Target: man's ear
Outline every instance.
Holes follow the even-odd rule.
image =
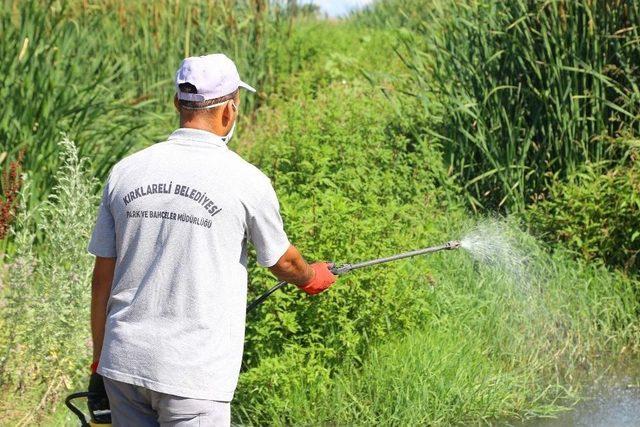
[[[234,115],[233,107],[231,102],[227,102],[224,107],[222,113],[222,125],[226,127],[231,120],[233,119]]]

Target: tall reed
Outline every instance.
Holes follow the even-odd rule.
[[[427,114],[429,132],[444,144],[451,162],[467,189],[473,206],[518,210],[531,200],[544,197],[550,183],[575,171],[581,163],[605,159],[607,147],[623,129],[640,130],[640,3],[633,0],[567,0],[545,1],[526,0],[477,2],[479,1],[451,2],[442,31],[430,32],[427,26],[418,26],[418,33],[424,44],[415,39],[405,40],[405,47],[400,53],[412,72],[411,84],[414,94],[423,100]],[[440,9],[425,8],[424,20],[437,20],[432,11]]]
[[[2,165],[7,165],[23,149],[25,153],[23,168],[31,177],[33,204],[47,195],[54,184],[54,172],[59,166],[59,147],[57,143],[63,131],[76,141],[80,155],[89,159],[98,178],[104,178],[111,166],[132,148],[164,137],[176,124],[171,98],[174,92],[172,79],[179,62],[186,56],[222,51],[235,60],[242,77],[259,89],[258,96],[244,97],[242,107],[246,113],[255,109],[289,72],[300,66],[295,53],[288,44],[293,18],[286,7],[266,0],[216,1],[195,0],[186,2],[109,0],[98,2],[75,0],[0,0],[0,71],[3,77],[0,93],[5,102],[0,112],[0,152],[8,153]]]

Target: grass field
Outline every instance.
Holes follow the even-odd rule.
[[[581,186],[584,165],[589,166],[596,187],[602,168],[635,189],[636,151],[620,150],[616,141],[637,139],[636,26],[629,22],[616,64],[626,64],[614,83],[594,71],[578,83],[556,52],[574,52],[560,39],[549,38],[550,51],[538,52],[538,43],[516,45],[533,34],[515,25],[508,38],[494,38],[479,25],[509,26],[518,12],[556,36],[567,28],[592,43],[570,67],[607,68],[611,58],[590,59],[591,48],[619,29],[613,17],[595,27],[596,38],[569,19],[583,12],[560,7],[536,18],[524,9],[529,2],[492,2],[484,9],[472,0],[453,7],[448,0],[383,1],[370,10],[342,21],[326,21],[263,1],[107,2],[54,1],[48,9],[38,2],[3,0],[0,23],[7,35],[1,43],[0,67],[8,77],[0,92],[10,101],[0,117],[0,136],[7,156],[2,169],[24,149],[25,181],[12,235],[7,238],[0,302],[0,425],[75,425],[60,401],[66,393],[86,387],[90,350],[88,324],[90,257],[85,250],[95,213],[97,192],[111,165],[126,154],[163,139],[177,124],[171,104],[173,71],[183,56],[222,50],[237,61],[242,76],[258,87],[258,95],[243,94],[243,113],[232,148],[262,169],[272,180],[279,197],[288,235],[308,258],[353,262],[459,238],[479,224],[490,224],[518,250],[502,252],[519,261],[519,270],[483,264],[461,250],[352,273],[326,293],[310,299],[292,288],[276,293],[248,320],[244,365],[233,406],[234,421],[251,425],[445,425],[553,415],[580,395],[582,381],[638,351],[640,301],[636,269],[623,267],[640,242],[608,222],[606,232],[625,243],[620,253],[592,234],[585,240],[580,223],[599,224],[601,205],[575,190],[565,192],[563,185]],[[534,108],[535,102],[500,91],[502,73],[522,66],[513,56],[474,75],[468,64],[458,72],[451,69],[473,51],[475,42],[482,44],[485,61],[506,46],[534,64],[536,52],[559,61],[550,73],[556,77],[548,95],[569,80],[568,90],[553,98],[558,116],[543,111],[530,122],[519,118],[518,108]],[[633,224],[640,204],[610,190],[607,204],[624,204],[624,224]],[[263,269],[252,266],[250,292],[252,297],[272,286],[274,279]],[[596,99],[584,110],[585,85],[621,95]],[[558,230],[551,247],[526,233]],[[636,3],[619,1],[620,16],[638,17]],[[530,208],[532,193],[556,205]],[[508,219],[495,219],[494,208],[514,213]],[[605,5],[584,0],[585,11]],[[588,260],[571,249],[587,247]],[[459,62],[444,63],[454,53]],[[465,29],[454,37],[446,31]]]

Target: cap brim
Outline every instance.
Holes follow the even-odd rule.
[[[239,86],[251,92],[256,92],[256,89],[244,82],[240,81]]]

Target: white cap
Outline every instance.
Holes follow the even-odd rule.
[[[231,94],[240,87],[244,88],[255,93],[255,89],[249,85],[241,81],[236,67],[232,60],[223,54],[210,54],[210,55],[195,57],[188,57],[183,60],[176,74],[175,82],[178,99],[190,101],[204,101],[219,98]],[[195,87],[197,93],[180,92],[179,84],[189,83]]]

